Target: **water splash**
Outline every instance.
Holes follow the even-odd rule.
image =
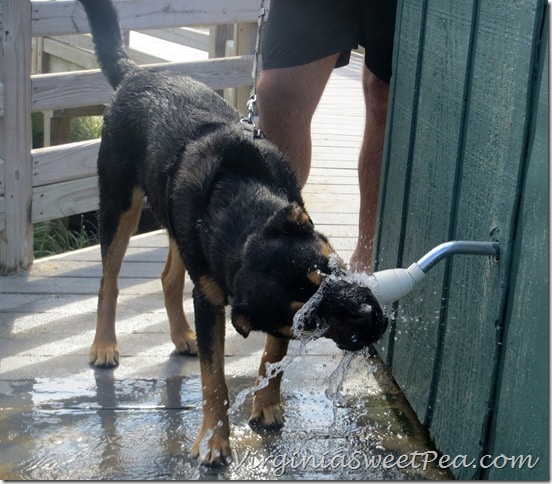
[[[326,397],[335,404],[340,405],[344,403],[344,395],[342,394],[342,390],[346,374],[354,359],[359,354],[358,352],[344,351],[341,359],[337,366],[331,374],[326,378],[327,387],[325,391]]]
[[[243,404],[248,396],[268,386],[270,379],[274,378],[285,370],[292,362],[296,357],[303,353],[307,344],[310,340],[306,339],[300,341],[300,345],[288,354],[280,361],[266,364],[266,376],[259,376],[256,384],[241,391],[236,395],[234,403],[229,408],[227,411],[228,416],[236,413]]]
[[[296,338],[302,341],[310,341],[319,338],[328,330],[327,326],[319,321],[314,317],[323,297],[322,293],[319,288],[309,299],[295,314],[293,318],[293,322],[291,332]],[[317,321],[317,325],[314,329],[310,329],[314,321]],[[309,330],[305,329],[309,326]],[[336,277],[334,276],[326,276],[329,277]]]
[[[236,396],[234,402],[227,411],[227,415],[234,415],[244,403],[248,396],[268,386],[270,380],[286,370],[296,357],[304,353],[306,348],[307,344],[319,338],[326,332],[327,328],[322,325],[312,331],[306,331],[304,328],[305,321],[309,319],[309,306],[315,307],[316,302],[311,301],[317,297],[316,294],[295,314],[292,329],[292,333],[300,342],[299,346],[294,349],[290,349],[288,353],[282,360],[266,364],[266,376],[259,376],[256,384],[241,391]],[[307,305],[307,310],[299,314],[305,307]]]
[[[206,457],[210,450],[209,445],[209,441],[213,435],[213,433],[214,433],[212,429],[208,429],[205,433],[199,444],[199,462],[204,461]]]

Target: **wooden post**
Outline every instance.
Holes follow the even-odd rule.
[[[214,25],[210,26],[209,39],[209,58],[220,58],[226,56],[226,48],[227,42],[233,38],[233,24],[224,24],[222,25]],[[221,89],[216,91],[219,95],[224,96],[227,101],[235,107],[236,107],[230,100],[226,93],[233,89]]]
[[[4,160],[4,180],[3,195],[5,202],[5,226],[0,234],[0,273],[4,275],[26,269],[33,259],[33,240],[31,220],[32,176],[31,143],[32,143],[31,106],[31,0],[0,0],[3,16],[0,28],[0,77],[4,91],[4,116],[0,120],[0,158]]]
[[[224,24],[222,25],[214,25],[210,27],[209,44],[209,58],[225,57],[226,42],[233,37],[233,24]]]
[[[257,28],[257,23],[244,23],[242,24],[236,24],[234,31],[234,41],[235,55],[242,55],[254,53]],[[244,115],[247,113],[247,104],[253,82],[249,85],[241,86],[236,89],[236,109]]]

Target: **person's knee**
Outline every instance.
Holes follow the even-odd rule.
[[[262,72],[258,80],[256,89],[259,102],[264,107],[272,109],[276,108],[293,101],[293,97],[297,91],[296,87],[290,85],[285,76],[281,75],[275,70],[268,70]]]
[[[363,80],[363,88],[367,111],[371,113],[374,116],[379,118],[381,117],[385,118],[387,112],[388,106],[389,84],[376,76],[367,69],[366,70]]]

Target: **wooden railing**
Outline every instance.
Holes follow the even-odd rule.
[[[82,34],[90,31],[83,8],[75,1],[0,0],[1,11],[0,92],[0,273],[4,275],[24,270],[33,260],[32,223],[95,210],[98,204],[96,171],[95,166],[99,140],[89,141],[32,149],[31,113],[44,111],[79,108],[108,103],[112,94],[111,88],[97,69],[58,73],[32,74],[33,52],[33,38]],[[148,30],[203,25],[250,24],[257,21],[258,0],[115,0],[124,30]],[[161,68],[168,69],[195,77],[215,89],[231,88],[251,84],[251,72],[253,60],[251,36],[255,29],[239,28],[236,35],[238,56],[222,58],[212,58],[203,61],[156,64]]]

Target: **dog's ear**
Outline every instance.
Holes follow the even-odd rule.
[[[238,333],[247,338],[249,334],[254,328],[251,319],[251,308],[250,303],[252,287],[257,286],[256,281],[256,274],[249,267],[245,266],[239,269],[234,278],[233,285],[233,294],[231,302],[231,321]]]
[[[246,339],[253,328],[251,321],[248,316],[241,312],[239,307],[233,307],[231,314],[231,321],[236,330],[240,334]]]
[[[256,264],[247,263],[237,271],[233,282],[231,302],[232,307],[231,314],[231,321],[236,330],[246,338],[251,331],[271,332],[291,322],[293,308],[284,285],[260,270]]]
[[[229,143],[222,155],[220,168],[236,174],[245,176],[263,181],[269,181],[269,177],[271,173],[270,168],[255,144],[245,140],[241,139],[234,143]]]
[[[311,219],[303,207],[294,202],[274,214],[268,221],[264,228],[264,232],[267,234],[288,233],[312,233],[314,230],[314,225]]]

